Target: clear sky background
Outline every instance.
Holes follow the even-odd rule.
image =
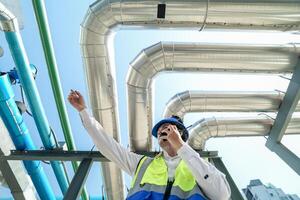
[[[128,69],[128,65],[141,50],[160,41],[200,42],[257,43],[272,43],[283,44],[293,42],[300,42],[300,35],[289,35],[285,33],[272,33],[236,32],[197,31],[139,30],[121,30],[115,33],[114,46],[120,120],[121,140],[123,145],[128,146],[128,134],[126,96],[126,76]],[[262,137],[247,137],[243,138],[223,138],[211,139],[207,142],[206,149],[218,151],[233,178],[240,189],[246,187],[250,180],[259,178],[264,183],[270,183],[281,188],[287,193],[296,193],[300,197],[300,177],[292,170],[275,154],[269,151],[265,146],[266,139]],[[66,98],[70,89],[79,89],[87,99],[87,91],[80,52],[79,37],[80,24],[89,6],[94,0],[71,1],[73,0],[46,0],[49,22],[64,94]],[[154,122],[158,121],[161,117],[167,101],[177,93],[187,90],[220,91],[266,91],[278,89],[285,91],[289,82],[277,76],[263,75],[238,75],[206,73],[181,74],[173,73],[162,73],[156,77],[154,84],[155,95],[154,104]],[[31,1],[21,1],[24,18],[24,28],[21,32],[25,46],[30,62],[38,67],[38,74],[36,81],[48,119],[59,140],[64,140],[48,76],[47,68],[33,11]],[[67,107],[76,145],[78,150],[90,150],[93,145],[91,140],[83,128],[77,112],[67,103]],[[94,163],[87,181],[88,193],[93,196],[100,196],[102,184],[100,169],[100,164]],[[12,59],[3,33],[0,33],[0,44],[4,50],[4,56],[0,58],[1,71],[7,71],[13,68],[14,64]],[[300,136],[284,136],[283,143],[300,157]],[[234,114],[206,113],[187,114],[184,120],[187,126],[204,117],[217,116],[232,116]],[[30,130],[33,140],[38,148],[42,146],[41,141],[32,118],[25,115],[25,120]],[[59,188],[51,168],[47,165],[43,164],[55,193],[61,195]],[[11,197],[9,190],[0,186],[0,197]],[[20,99],[19,87],[15,86],[16,99]],[[129,186],[129,178],[126,176],[126,185]],[[68,170],[71,178],[73,175],[72,170]],[[71,169],[70,162],[67,168]]]

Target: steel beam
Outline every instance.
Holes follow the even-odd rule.
[[[286,164],[288,164],[299,176],[300,174],[300,158],[291,151],[286,147],[283,144],[279,143],[272,146],[273,150]]]
[[[103,162],[109,162],[109,160],[102,155],[99,151],[74,151],[52,150],[29,150],[23,151],[15,150],[11,150],[11,154],[6,156],[0,153],[0,163],[6,162],[9,160],[31,160],[64,161],[82,161],[72,180],[64,199],[65,200],[77,199],[79,196],[87,177],[92,164],[94,161]],[[211,159],[217,168],[224,173],[225,173],[231,187],[233,200],[243,200],[240,193],[225,166],[218,156],[218,151],[197,151],[201,157]],[[135,153],[148,156],[153,157],[160,152],[140,152]]]
[[[293,113],[294,112],[300,98],[300,59],[298,59],[298,62],[295,68],[293,75],[291,79],[287,90],[282,102],[275,120],[269,135],[266,145],[269,149],[273,151],[273,146],[280,142],[285,132]]]
[[[11,150],[11,154],[6,156],[2,155],[0,155],[0,160],[36,160],[57,161],[55,160],[64,161],[80,161],[84,159],[93,159],[93,161],[108,162],[109,160],[102,155],[99,151],[73,151],[51,150],[31,150],[23,151],[15,150]],[[218,155],[218,151],[197,151],[200,155],[202,157],[214,157]],[[135,152],[139,154],[148,156],[153,157],[159,153],[160,152]]]
[[[288,88],[284,97],[273,125],[268,138],[266,145],[270,150],[274,152],[284,161],[300,176],[300,159],[292,152],[282,144],[280,143],[288,125],[294,111],[299,101],[300,97],[300,58],[299,58],[292,77],[289,84]]]
[[[30,150],[24,151],[12,150],[10,155],[0,158],[1,161],[1,159],[12,160],[34,160],[55,161],[81,161],[84,159],[93,159],[93,161],[107,162],[110,161],[99,152],[97,151],[72,151],[52,150]]]
[[[81,161],[80,165],[75,174],[67,191],[67,192],[64,197],[63,200],[73,200],[78,199],[84,186],[85,182],[87,178],[91,167],[93,162],[93,159],[89,158],[86,158]]]
[[[230,174],[226,168],[220,157],[213,157],[209,159],[211,159],[215,167],[220,170],[220,171],[226,175],[226,178],[230,186],[231,190],[231,199],[234,200],[244,200],[244,199],[238,188],[235,183]]]

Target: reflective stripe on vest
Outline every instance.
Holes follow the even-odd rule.
[[[127,200],[162,200],[165,192],[168,180],[168,171],[167,166],[162,156],[159,156],[154,158],[144,157],[140,162],[138,166],[133,180],[131,184],[131,188],[128,194]],[[196,181],[191,172],[183,161],[181,160],[175,171],[175,179],[171,191],[170,195],[169,200],[179,200],[183,199],[194,200],[204,200],[206,199],[200,189],[196,182]]]

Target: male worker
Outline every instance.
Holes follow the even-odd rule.
[[[182,199],[195,200],[209,199],[214,200],[228,200],[230,197],[230,189],[224,175],[212,165],[201,158],[198,153],[193,150],[189,145],[185,143],[188,138],[188,132],[181,120],[177,117],[171,117],[162,120],[155,125],[152,131],[152,135],[158,139],[158,142],[163,151],[154,158],[147,157],[131,152],[122,146],[106,133],[102,126],[88,113],[84,99],[78,91],[71,90],[68,99],[72,106],[78,110],[84,126],[100,152],[127,173],[133,177],[133,180],[126,200],[178,200]]]

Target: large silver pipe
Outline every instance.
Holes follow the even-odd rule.
[[[176,115],[183,118],[186,113],[195,112],[258,112],[277,112],[285,94],[277,91],[212,91],[184,91],[173,96],[168,102],[165,108],[163,116],[166,117],[173,115]],[[300,107],[299,104],[296,108],[296,111],[300,111]]]
[[[132,26],[136,28],[151,28],[155,27],[176,28],[187,28],[199,29],[203,27],[208,28],[212,28],[221,27],[225,28],[248,29],[260,29],[279,30],[283,31],[299,29],[299,24],[300,18],[298,14],[300,10],[300,2],[296,0],[269,0],[243,1],[221,0],[216,2],[212,2],[205,0],[187,0],[183,1],[173,0],[167,0],[163,1],[166,5],[166,10],[164,18],[157,18],[158,7],[159,1],[115,0],[100,0],[91,4],[81,25],[80,40],[82,54],[85,71],[87,79],[88,90],[93,113],[95,117],[116,140],[119,140],[119,136],[117,98],[115,74],[115,69],[109,57],[109,51],[108,44],[109,38],[119,25]],[[121,173],[116,167],[110,164],[102,167],[108,196],[108,199],[124,199],[123,195],[119,195],[123,185]],[[145,145],[152,140],[138,137],[139,141],[144,140],[141,146],[135,143],[131,145],[132,149],[145,149],[150,146]],[[145,134],[145,129],[142,129],[137,132]],[[143,117],[141,123],[148,123]]]
[[[275,74],[292,72],[297,62],[300,50],[298,44],[274,45],[254,45],[222,44],[192,43],[183,43],[161,42],[142,50],[134,60],[130,64],[130,68],[127,77],[129,131],[131,148],[134,150],[150,150],[152,143],[151,138],[152,116],[152,94],[151,83],[154,76],[163,71],[192,72],[222,72],[251,73],[271,73]]]
[[[234,117],[218,118],[213,117],[211,118],[204,118],[194,123],[189,130],[190,136],[188,143],[194,148],[203,150],[205,146],[205,142],[210,138],[215,137],[234,137],[257,136],[267,136],[271,129],[274,120],[267,116],[260,115],[255,117],[240,117],[232,118]],[[300,118],[298,117],[296,118],[292,118],[285,133],[286,134],[300,134]]]

